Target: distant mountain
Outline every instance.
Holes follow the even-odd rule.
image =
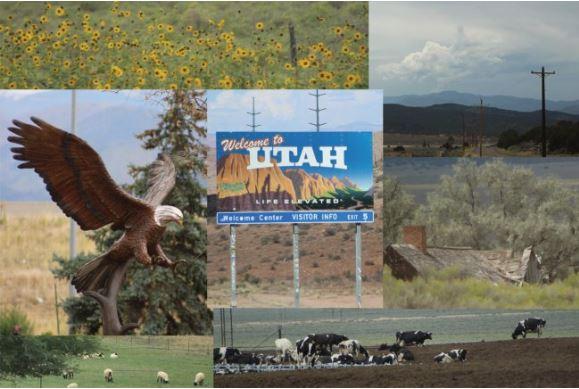
[[[478,107],[455,104],[443,104],[424,107],[411,107],[394,104],[385,104],[383,109],[384,115],[384,133],[424,134],[462,134],[463,128],[463,115],[467,132],[478,131],[480,124],[480,111]],[[525,112],[486,107],[484,111],[485,136],[496,136],[508,129],[515,129],[519,134],[526,131],[541,124],[541,111]],[[547,111],[547,125],[553,124],[560,120],[579,121],[579,115],[574,115],[561,112]]]
[[[415,95],[391,96],[384,97],[384,104],[397,104],[415,107],[424,107],[442,104],[456,104],[470,106],[476,106],[480,105],[480,95],[450,91],[442,91],[442,92],[420,95]],[[536,111],[541,109],[541,101],[538,99],[517,97],[501,95],[492,95],[490,96],[483,96],[485,106],[515,111],[528,112]],[[572,114],[579,114],[579,100],[565,101],[557,101],[547,100],[547,109]]]

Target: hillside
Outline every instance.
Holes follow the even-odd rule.
[[[424,107],[440,104],[457,104],[461,105],[472,106],[480,104],[480,95],[476,94],[453,91],[441,91],[441,92],[419,95],[384,96],[384,104],[398,104],[407,106]],[[491,95],[487,96],[482,96],[486,105],[492,107],[509,110],[531,112],[540,109],[541,103],[540,99],[500,95]],[[579,114],[579,100],[560,101],[546,100],[547,108],[551,110],[572,114]]]
[[[480,123],[480,107],[455,104],[443,104],[424,107],[411,107],[395,104],[385,104],[383,109],[384,115],[384,133],[421,134],[462,134],[463,128],[463,114],[466,129],[469,134],[474,130],[478,134]],[[523,112],[489,107],[485,107],[484,113],[485,127],[485,137],[500,135],[504,130],[513,129],[519,133],[525,132],[541,123],[541,111]],[[579,121],[579,116],[556,111],[547,111],[547,118],[548,126],[562,120]]]

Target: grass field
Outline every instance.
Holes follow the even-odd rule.
[[[193,387],[193,380],[196,372],[204,372],[206,379],[204,387],[212,387],[213,383],[212,362],[210,355],[212,342],[212,337],[103,337],[101,351],[105,354],[105,358],[84,360],[79,357],[71,358],[70,363],[75,369],[74,378],[70,380],[65,380],[60,376],[46,376],[42,378],[42,387],[65,387],[70,383],[75,382],[81,387]],[[0,387],[39,387],[41,381],[37,378],[29,378],[12,381],[0,381]],[[161,370],[167,372],[170,378],[169,385],[157,384],[156,379],[156,373]],[[111,384],[104,381],[103,373],[104,368],[112,368],[114,380]],[[116,351],[119,355],[119,359],[110,359],[109,354]]]
[[[461,278],[459,270],[451,268],[439,271],[434,271],[425,277],[418,277],[410,282],[397,279],[392,276],[389,268],[385,266],[383,271],[384,303],[384,308],[472,308],[495,309],[515,309],[521,307],[532,309],[579,309],[579,274],[570,275],[564,280],[559,280],[549,284],[526,284],[521,287],[507,283],[495,284],[489,281],[473,278]]]
[[[55,287],[59,302],[68,295],[68,286],[66,282],[55,280],[50,270],[53,266],[52,259],[54,254],[68,256],[69,219],[60,211],[56,205],[48,202],[1,202],[3,215],[0,219],[0,274],[0,309],[15,307],[25,313],[33,324],[35,335],[47,332],[57,335],[57,325],[55,309]],[[94,252],[94,243],[88,239],[88,235],[78,230],[77,235],[77,252]],[[66,332],[66,316],[63,311],[59,310],[61,334]]]
[[[0,17],[0,87],[26,89],[31,88],[142,89],[190,88],[366,88],[368,84],[368,4],[363,2],[338,3],[322,2],[234,3],[165,2],[161,5],[153,2],[101,2],[33,3],[7,2]],[[295,45],[291,45],[290,30],[294,32]]]

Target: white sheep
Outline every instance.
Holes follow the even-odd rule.
[[[113,382],[113,370],[109,368],[106,368],[103,373],[106,382]]]
[[[204,382],[205,378],[205,376],[203,372],[198,372],[195,377],[194,384],[194,386],[202,386]]]
[[[71,383],[67,385],[67,388],[78,388],[78,384],[76,383]]]
[[[113,359],[117,359],[119,357],[118,353],[114,352],[115,353],[110,354],[110,358]]]
[[[157,374],[157,382],[166,384],[169,383],[169,376],[166,372],[160,371]]]

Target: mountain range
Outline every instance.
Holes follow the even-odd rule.
[[[479,131],[481,121],[480,110],[478,106],[448,103],[428,106],[409,106],[397,104],[384,104],[383,108],[384,120],[384,133],[427,134],[463,134],[463,125],[469,135],[472,131]],[[541,121],[541,111],[533,111],[529,112],[510,110],[485,106],[484,111],[484,136],[499,136],[504,130],[513,129],[520,134],[540,125]],[[549,125],[562,120],[579,121],[579,115],[555,111],[547,111],[547,124]]]
[[[443,91],[435,93],[419,95],[384,96],[384,104],[396,104],[414,107],[424,107],[442,104],[455,104],[469,106],[479,106],[481,96],[476,94],[453,91]],[[491,95],[489,96],[483,96],[484,106],[514,111],[529,112],[535,111],[541,109],[541,99],[525,98],[502,95]],[[546,106],[548,110],[557,111],[570,114],[575,114],[579,115],[579,100],[560,101],[546,100]]]
[[[264,210],[295,209],[293,201],[323,196],[338,189],[351,188],[358,188],[347,176],[341,179],[336,176],[329,178],[317,173],[311,174],[302,169],[287,169],[283,172],[278,166],[276,161],[272,159],[273,167],[253,170],[246,170],[249,163],[249,155],[231,153],[219,159],[217,165],[218,199],[218,209],[225,210],[255,209]]]

